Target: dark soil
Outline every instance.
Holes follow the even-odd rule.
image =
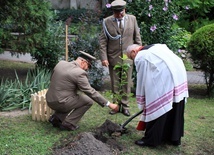
[[[120,154],[121,151],[123,151],[123,146],[119,143],[117,142],[116,138],[122,134],[120,131],[120,126],[114,123],[109,120],[106,120],[101,126],[97,128],[95,132],[84,132],[77,135],[76,137],[72,138],[63,139],[60,146],[53,147],[53,151],[52,155],[116,155]]]

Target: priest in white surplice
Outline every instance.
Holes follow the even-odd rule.
[[[187,74],[182,60],[176,55],[164,44],[156,44],[145,46],[140,46],[135,44],[131,45],[127,48],[127,56],[134,61],[137,73],[136,96],[137,102],[139,109],[144,109],[139,123],[137,127],[138,130],[145,129],[144,137],[134,143],[141,146],[155,146],[159,145],[163,142],[169,143],[173,145],[181,145],[181,138],[184,133],[184,110],[185,104],[188,96]]]

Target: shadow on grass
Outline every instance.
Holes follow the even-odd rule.
[[[193,98],[202,99],[209,97],[207,96],[207,92],[206,85],[202,84],[192,84],[188,86],[189,93],[189,97]]]

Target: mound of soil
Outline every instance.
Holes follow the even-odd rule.
[[[53,149],[53,154],[51,155],[114,155],[118,154],[125,149],[123,147],[120,143],[117,142],[116,137],[121,135],[119,131],[120,131],[120,126],[114,123],[109,120],[106,120],[101,126],[97,128],[95,132],[84,132],[77,135],[76,137],[72,138],[67,138],[66,140],[62,141],[60,146],[58,146]]]

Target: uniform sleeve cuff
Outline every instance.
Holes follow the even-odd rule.
[[[106,104],[107,108],[110,104],[109,100]]]

